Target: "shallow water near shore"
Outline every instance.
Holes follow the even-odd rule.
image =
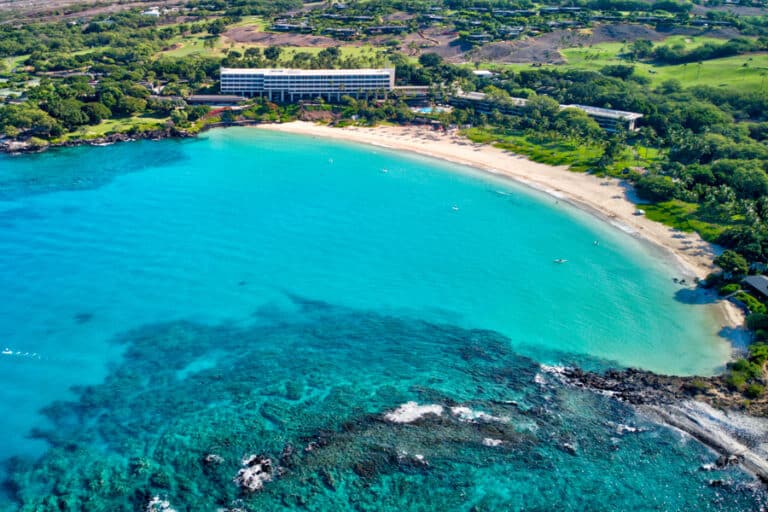
[[[0,356],[0,458],[17,457],[6,467],[8,509],[71,505],[93,510],[136,510],[158,495],[178,510],[214,509],[240,499],[247,508],[402,509],[536,508],[559,502],[564,509],[619,508],[750,510],[756,503],[746,476],[732,470],[714,477],[732,481],[726,488],[710,488],[711,475],[697,470],[713,456],[696,443],[647,422],[606,398],[563,388],[540,371],[539,364],[630,365],[674,374],[712,374],[731,353],[708,306],[681,302],[674,268],[662,255],[629,236],[547,196],[462,167],[373,148],[246,129],[214,130],[195,140],[142,142],[99,148],[75,148],[21,157],[0,157],[0,345],[8,351]],[[233,481],[245,455],[261,453],[283,468],[255,496],[242,495]],[[410,425],[388,422],[384,414],[408,402],[443,406],[443,414],[427,416]],[[451,407],[469,407],[474,415],[453,414]]]

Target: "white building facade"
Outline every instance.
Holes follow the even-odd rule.
[[[323,97],[329,100],[338,99],[345,94],[354,97],[386,96],[394,87],[395,79],[394,68],[374,69],[335,69],[313,70],[274,68],[258,69],[220,68],[221,94],[233,94],[245,96],[261,96],[284,102],[302,99]]]

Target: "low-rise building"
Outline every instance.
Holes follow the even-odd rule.
[[[236,105],[243,101],[243,97],[236,95],[216,95],[213,94],[209,95],[191,95],[186,100],[187,103],[197,105],[206,105],[221,106]]]
[[[450,101],[451,105],[463,107],[472,107],[478,112],[487,114],[495,110],[508,115],[520,115],[528,101],[524,98],[518,98],[512,97],[501,100],[490,98],[484,93],[476,92],[460,92],[452,97]],[[570,104],[572,105],[560,105],[560,109],[574,108],[582,111],[591,117],[607,132],[613,132],[621,130],[633,131],[637,129],[637,120],[643,117],[643,114],[618,110],[582,105]]]
[[[330,35],[339,39],[352,39],[358,35],[357,29],[353,28],[340,28],[331,27],[325,28],[322,32],[326,34]]]
[[[492,71],[488,70],[484,70],[480,69],[482,70],[473,70],[472,72],[474,76],[481,78],[491,78],[495,75]]]
[[[756,292],[763,299],[768,298],[768,278],[764,275],[755,275],[753,276],[747,276],[743,281],[743,283]]]
[[[609,132],[614,132],[623,129],[629,131],[637,130],[636,121],[644,116],[638,113],[597,107],[573,104],[571,105],[561,105],[561,108],[574,108],[585,112],[597,122],[600,127]]]
[[[314,28],[305,23],[296,24],[292,23],[282,22],[275,22],[270,28],[270,30],[281,32],[294,32],[307,33],[312,31]]]
[[[374,69],[334,69],[312,70],[278,68],[254,69],[220,68],[221,93],[245,96],[259,96],[282,102],[309,98],[326,97],[329,101],[345,95],[356,97],[384,97],[394,88],[395,72],[394,68]]]

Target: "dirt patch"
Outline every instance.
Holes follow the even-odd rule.
[[[493,43],[474,50],[467,56],[467,60],[474,62],[520,63],[541,63],[558,64],[566,61],[555,47],[537,39],[530,39],[522,41]]]
[[[434,28],[407,34],[393,35],[377,35],[358,40],[339,40],[331,37],[307,34],[264,32],[253,26],[232,28],[224,34],[224,43],[245,43],[266,46],[309,46],[322,47],[371,45],[375,47],[385,47],[386,43],[393,40],[401,42],[398,49],[407,55],[416,57],[424,53],[436,53],[450,61],[459,60],[472,47],[459,41],[457,32]]]
[[[303,121],[316,122],[332,122],[336,120],[336,116],[330,111],[324,111],[302,110],[299,115],[299,119]]]
[[[122,11],[134,8],[146,9],[152,5],[141,1],[97,0],[0,0],[0,19],[6,21],[25,20],[31,17],[39,21],[52,21],[68,19],[90,18],[100,14]],[[167,8],[183,4],[186,0],[164,0],[161,5]],[[89,6],[84,9],[79,8],[84,5]],[[69,9],[74,6],[78,6],[78,9]]]
[[[590,29],[557,30],[534,37],[513,41],[493,43],[475,49],[463,56],[451,60],[457,61],[512,63],[537,63],[558,64],[566,62],[558,50],[565,48],[580,47],[609,42],[630,42],[640,39],[660,41],[672,35],[704,36],[722,38],[733,38],[739,33],[732,29],[703,30],[684,27],[675,28],[668,31],[660,31],[650,26],[638,24],[607,24],[605,25],[596,25]]]
[[[614,25],[601,25],[594,27],[592,37],[589,39],[588,44],[595,44],[603,42],[630,42],[640,39],[645,39],[653,41],[660,41],[670,36],[675,35],[703,36],[726,39],[739,36],[738,30],[728,27],[709,30],[691,27],[674,27],[667,30],[658,30],[652,27],[646,25],[632,24],[616,24]]]
[[[694,4],[692,10],[693,14],[704,15],[710,11],[732,13],[738,16],[762,16],[768,14],[768,7],[744,6],[736,5],[732,5],[712,7],[698,5]]]
[[[435,53],[447,60],[452,61],[460,58],[464,54],[471,49],[471,46],[459,40],[456,32],[444,29],[432,28],[423,31],[395,36],[378,36],[369,38],[368,43],[375,45],[382,45],[387,41],[393,39],[400,41],[399,51],[409,56],[416,57],[424,53]]]
[[[414,18],[415,16],[411,14],[399,11],[394,13],[393,13],[384,17],[384,20],[388,22],[392,22],[396,21],[401,22],[408,21]]]
[[[627,41],[631,42],[640,39],[655,41],[663,40],[668,34],[662,33],[647,25],[633,24],[609,24],[595,26],[586,44],[594,44],[606,42],[623,42]]]
[[[587,44],[590,34],[579,31],[558,30],[537,37],[505,42],[492,43],[476,49],[466,55],[466,60],[476,62],[523,63],[542,63],[555,64],[564,63],[565,60],[558,50],[562,48]]]
[[[257,45],[270,46],[329,47],[343,45],[356,45],[356,42],[350,41],[339,41],[329,37],[308,34],[280,33],[263,32],[254,27],[249,27],[245,26],[231,29],[224,33],[225,43],[231,42],[236,43],[248,43]]]

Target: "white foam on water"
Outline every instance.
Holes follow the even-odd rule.
[[[176,512],[176,510],[172,508],[169,501],[161,499],[159,496],[154,496],[148,503],[146,508],[146,512]]]
[[[491,415],[482,411],[476,411],[468,407],[461,406],[451,407],[451,414],[458,418],[460,421],[469,422],[481,421],[492,422],[501,422],[505,423],[509,422],[509,417],[499,417]]]
[[[254,492],[263,488],[265,483],[272,480],[270,469],[272,463],[267,459],[263,459],[258,454],[245,457],[241,462],[244,467],[239,470],[233,481],[239,486],[249,491]],[[261,462],[255,463],[258,459]]]
[[[419,419],[428,414],[433,414],[439,416],[441,416],[443,412],[443,406],[438,404],[420,405],[417,402],[411,401],[401,405],[396,409],[385,414],[384,418],[388,421],[395,423],[410,423]]]
[[[546,373],[550,374],[561,375],[563,374],[566,368],[565,366],[540,364],[540,369]]]

